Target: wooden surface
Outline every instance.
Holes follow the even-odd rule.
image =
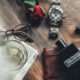
[[[75,43],[79,43],[77,44],[80,45],[80,37],[75,35],[74,32],[76,26],[79,25],[80,25],[80,0],[62,0],[62,2],[61,6],[64,12],[66,19],[65,17],[64,22],[61,28],[60,27],[59,38],[57,39],[62,38],[69,44],[73,42]],[[43,69],[43,67],[41,59],[42,58],[41,55],[43,53],[41,53],[44,47],[53,47],[56,45],[54,44],[56,40],[52,40],[52,41],[48,39],[48,29],[44,23],[44,20],[42,24],[43,25],[41,25],[37,28],[32,28],[32,35],[31,35],[33,38],[35,42],[31,44],[32,43],[28,43],[39,51],[39,55],[34,63],[27,74],[26,75],[24,79],[25,80],[43,80],[43,75],[44,77],[43,71],[42,67]],[[18,6],[15,2],[15,0],[0,0],[0,27],[2,27],[8,29],[12,28],[21,23],[26,23],[26,19],[24,15],[24,12],[20,9],[22,8]],[[48,3],[40,3],[40,6],[43,7],[43,8],[47,14],[47,12],[49,7]]]

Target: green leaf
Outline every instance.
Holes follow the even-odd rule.
[[[38,2],[38,0],[24,0],[24,4],[28,6],[28,10],[29,9],[32,11],[34,11],[34,7]]]

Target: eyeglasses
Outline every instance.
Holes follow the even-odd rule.
[[[9,40],[9,38],[12,34],[14,37],[15,38],[18,40],[21,40],[31,42],[33,42],[33,40],[30,36],[31,31],[30,26],[29,24],[19,24],[21,25],[17,25],[15,28],[5,31],[0,31],[0,34],[3,35],[3,39],[5,37],[7,37],[7,40]]]

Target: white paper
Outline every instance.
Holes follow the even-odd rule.
[[[25,46],[25,47],[28,53],[28,58],[25,64],[18,72],[13,80],[22,80],[32,65],[36,58],[38,54],[38,51],[33,48],[27,44],[23,41],[20,42]],[[13,36],[9,38],[11,39],[9,40],[15,40]]]

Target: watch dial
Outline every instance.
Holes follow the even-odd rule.
[[[61,11],[57,9],[54,9],[54,8],[49,12],[49,16],[50,20],[55,21],[60,21],[62,19],[63,15]]]

